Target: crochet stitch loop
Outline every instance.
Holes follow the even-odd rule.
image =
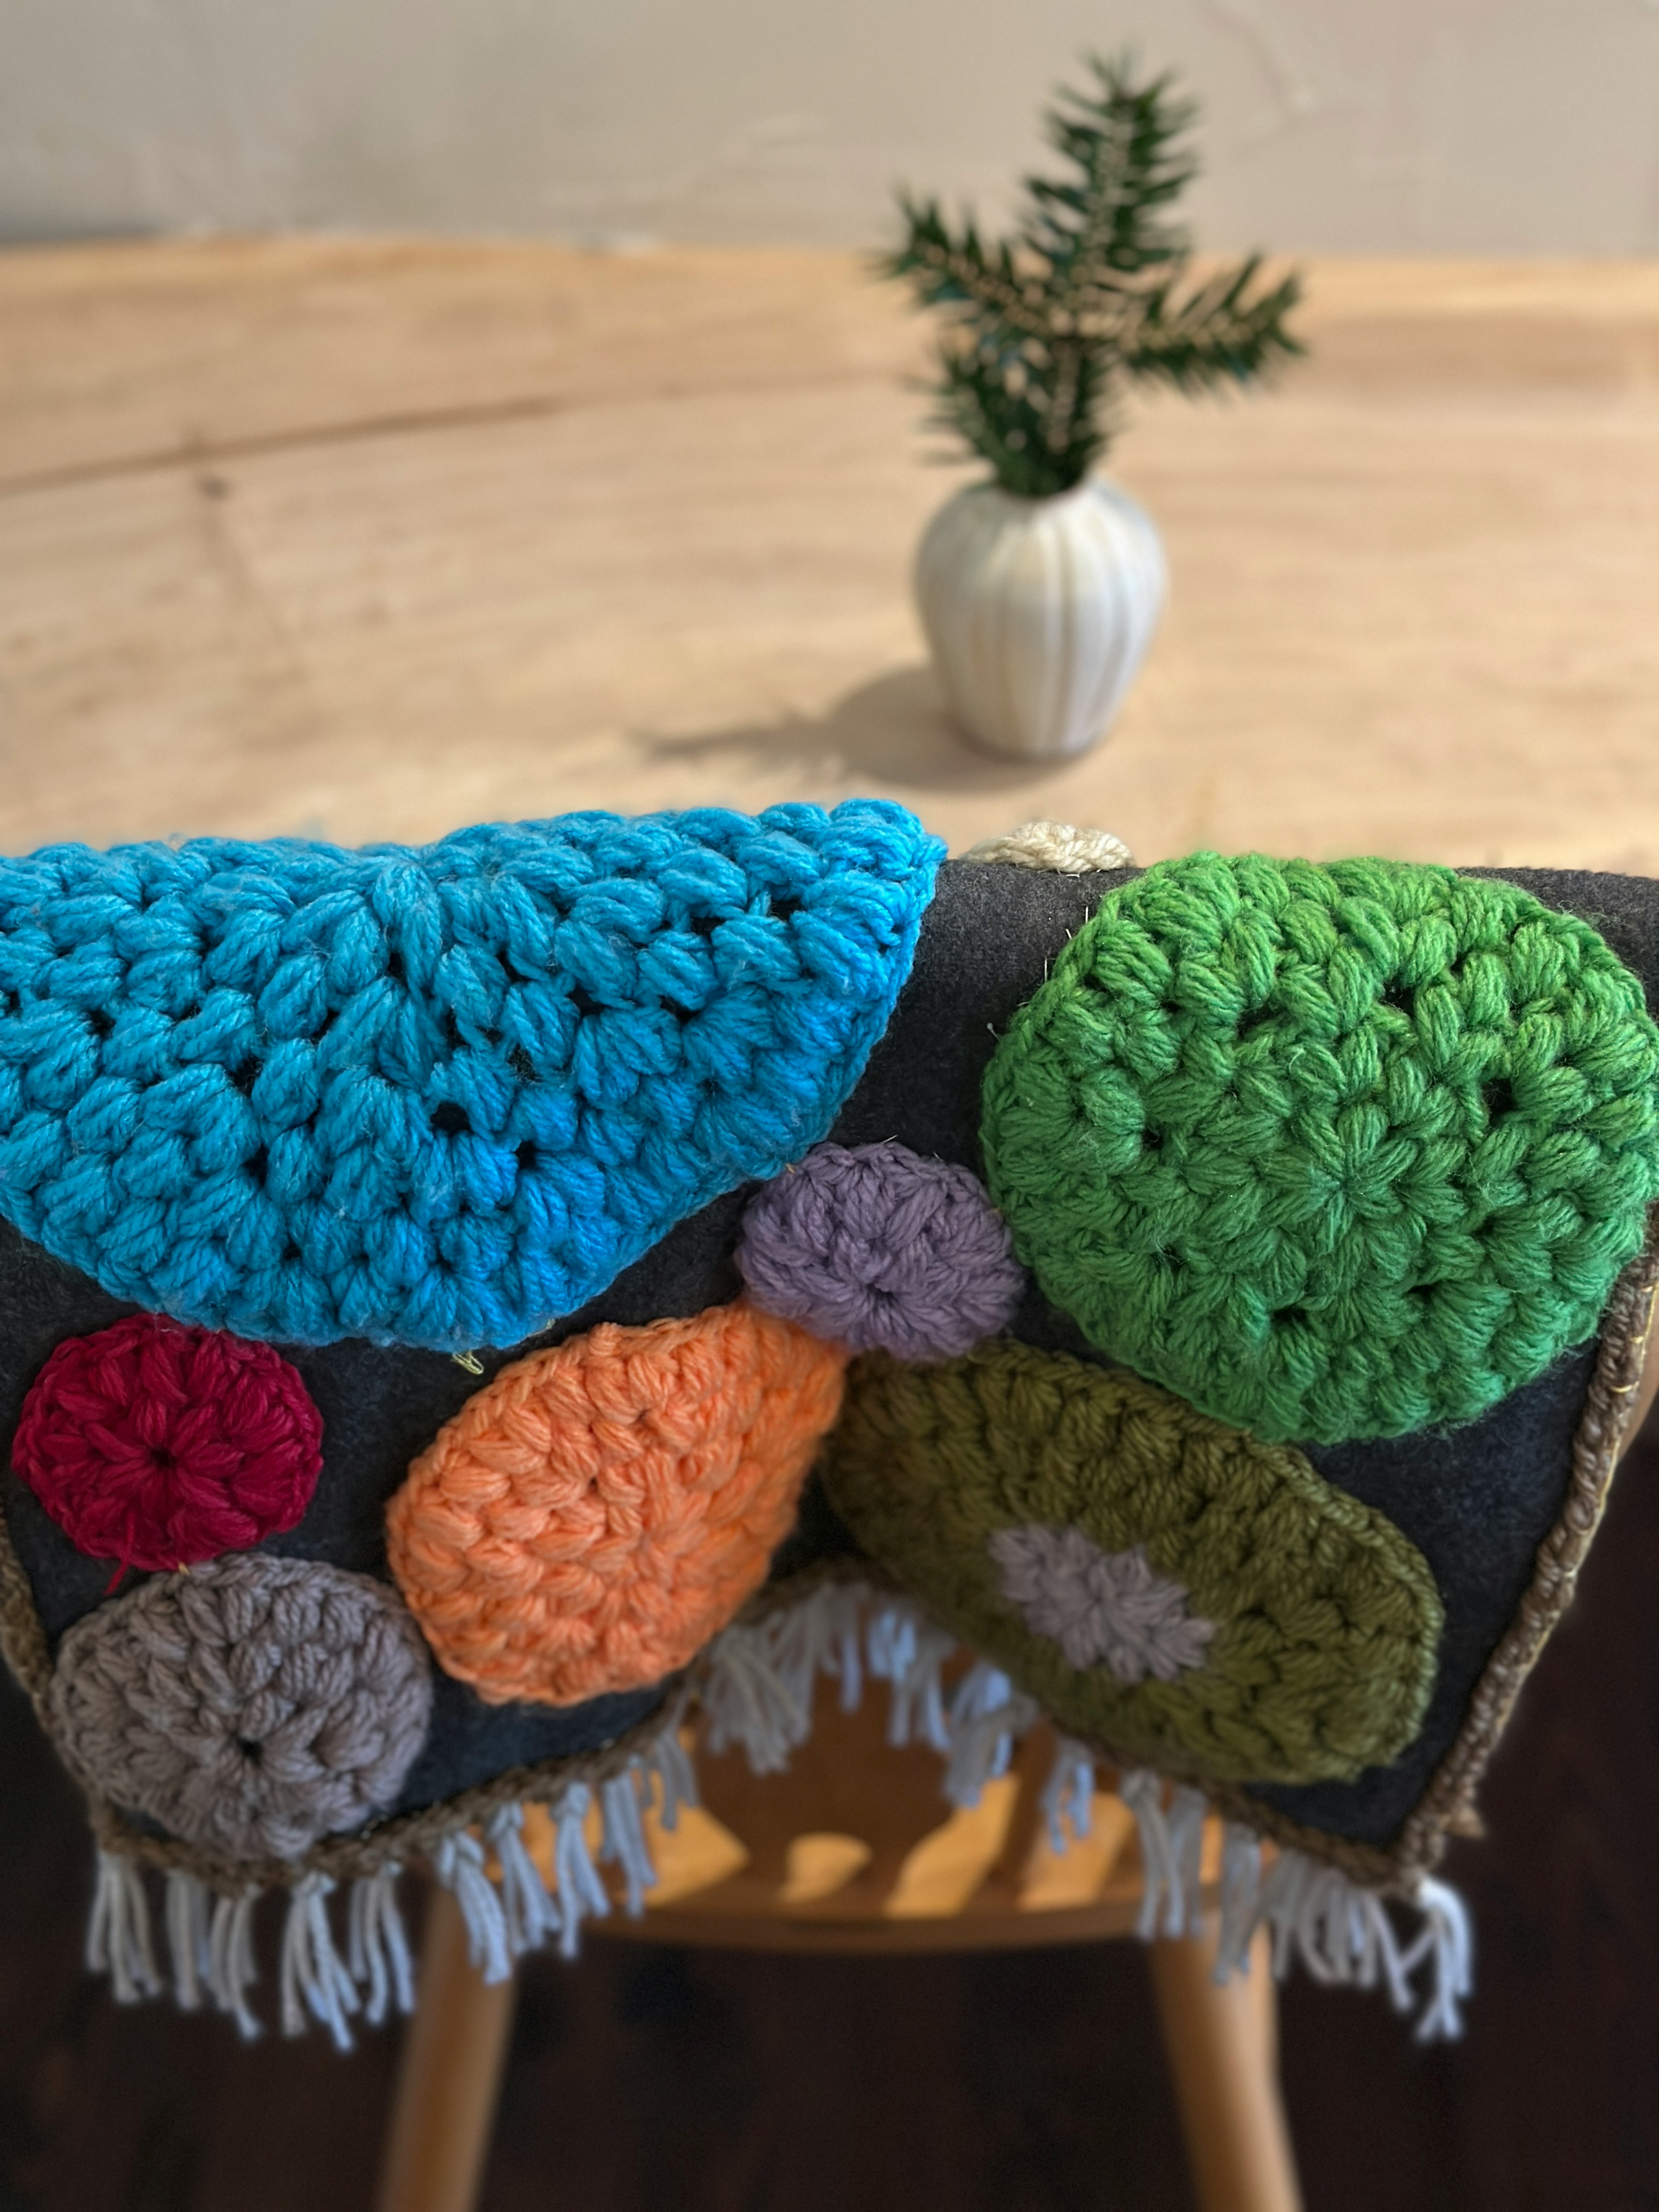
[[[70,845],[0,862],[0,1215],[120,1298],[254,1337],[317,1344],[350,1336],[448,1350],[517,1344],[592,1298],[683,1218],[749,1179],[769,1177],[823,1137],[860,1073],[906,977],[942,848],[897,805],[854,799],[834,810],[781,805],[753,819],[714,809],[629,820],[599,812],[462,831],[424,848],[197,841],[97,853]]]
[[[791,1528],[800,1486],[840,1405],[844,1354],[744,1302],[637,1328],[608,1324],[511,1365],[472,1397],[419,1458],[386,1510],[391,1571],[441,1666],[491,1704],[521,1699],[559,1706],[658,1681],[690,1661],[763,1580],[772,1553]]]
[[[845,1407],[821,1463],[829,1497],[862,1547],[943,1623],[1035,1697],[1062,1729],[1183,1780],[1252,1782],[1342,1780],[1400,1753],[1420,1728],[1434,1680],[1443,1609],[1428,1564],[1397,1526],[1319,1476],[1299,1451],[1260,1442],[1197,1413],[1152,1383],[1066,1356],[1004,1341],[937,1367],[906,1367],[872,1353],[849,1369]],[[1179,1665],[1139,1668],[1132,1682],[1108,1662],[1073,1665],[1057,1620],[1038,1633],[1008,1574],[1008,1533],[1079,1531],[1088,1547],[1116,1561],[1139,1548],[1158,1584],[1179,1594],[1182,1618],[1213,1629],[1194,1644],[1176,1630]]]
[[[11,1448],[14,1469],[73,1542],[86,1554],[144,1571],[167,1571],[243,1548],[298,1525],[313,1494],[322,1465],[322,1421],[297,1371],[271,1347],[142,1314],[56,1346],[28,1392]]]
[[[385,1583],[319,1563],[253,1554],[215,1560],[192,1572],[156,1579],[76,1621],[63,1638],[49,1692],[52,1718],[73,1758],[115,1802],[147,1814],[178,1837],[243,1861],[298,1857],[322,1836],[356,1827],[393,1802],[427,1732],[433,1696],[429,1662],[412,1620]]]
[[[983,1133],[988,1181],[1042,1290],[1106,1353],[1261,1437],[1336,1443],[1472,1420],[1593,1334],[1620,1270],[1641,1247],[1646,1207],[1659,1191],[1659,1039],[1636,980],[1590,927],[1506,883],[1463,878],[1445,869],[1363,860],[1328,865],[1206,854],[1158,865],[1105,900],[1002,1038],[985,1080]]]
[[[922,1157],[891,1140],[854,1148],[820,1144],[799,1164],[757,1192],[744,1212],[736,1261],[753,1304],[857,1351],[883,1348],[902,1358],[925,1359],[957,1355],[1007,1325],[1019,1304],[1026,1278],[1012,1255],[1010,1234],[980,1181],[965,1167]]]

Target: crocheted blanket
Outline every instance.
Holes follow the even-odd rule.
[[[1659,1187],[1659,900],[1646,882],[1202,854],[1135,872],[1109,839],[1048,827],[952,862],[901,808],[858,803],[480,828],[418,850],[198,842],[0,861],[0,1414],[9,1441],[0,1579],[5,1651],[88,1797],[101,1852],[94,1948],[128,1996],[155,1979],[143,1869],[163,1873],[174,1984],[252,2023],[251,1911],[261,1890],[285,1889],[284,2019],[329,2025],[408,1995],[397,1872],[418,1855],[457,1891],[490,1967],[610,1903],[586,1844],[590,1802],[632,1901],[648,1881],[641,1817],[690,1787],[677,1727],[690,1697],[764,1770],[800,1738],[817,1666],[847,1668],[849,1635],[971,1792],[1039,1714],[1062,1731],[1054,1824],[1096,1760],[1116,1771],[1180,1925],[1203,1809],[1226,1816],[1237,1954],[1264,1913],[1322,1971],[1392,1979],[1431,1953],[1431,2027],[1450,2027],[1467,1964],[1456,1905],[1432,1873],[1594,1529],[1638,1371],[1654,1285],[1645,1223]],[[522,1847],[520,1808],[548,1803],[560,1838],[551,1890]],[[1382,1894],[1423,1907],[1427,1951],[1395,1943]],[[955,1638],[978,1659],[947,1711],[937,1670]],[[325,1899],[350,1881],[349,1942],[336,1946]]]

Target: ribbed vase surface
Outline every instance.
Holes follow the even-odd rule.
[[[969,487],[951,499],[929,525],[918,550],[915,580],[919,611],[950,710],[979,743],[997,752],[1036,758],[1062,758],[1082,751],[1106,733],[1147,649],[1164,603],[1166,570],[1161,540],[1150,518],[1117,485],[1093,478],[1065,493],[1033,501],[989,485]]]

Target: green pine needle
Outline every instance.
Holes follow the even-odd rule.
[[[899,196],[907,233],[903,246],[879,261],[880,274],[908,281],[921,305],[943,311],[935,420],[989,461],[1000,485],[1024,497],[1050,496],[1079,483],[1107,449],[1124,385],[1146,380],[1190,393],[1257,380],[1304,349],[1285,325],[1302,293],[1296,274],[1272,285],[1261,283],[1259,255],[1198,283],[1188,280],[1191,246],[1170,210],[1197,171],[1186,137],[1197,113],[1165,75],[1139,82],[1132,62],[1091,58],[1091,87],[1063,93],[1046,118],[1046,135],[1071,173],[1024,180],[1028,210],[1013,238],[988,244],[969,216],[954,232],[935,201]]]

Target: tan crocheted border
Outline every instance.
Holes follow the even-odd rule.
[[[1639,1387],[1659,1283],[1659,1226],[1642,1255],[1621,1276],[1606,1312],[1596,1363],[1572,1447],[1572,1468],[1564,1508],[1540,1549],[1532,1584],[1477,1684],[1461,1732],[1392,1846],[1365,1845],[1297,1822],[1238,1788],[1170,1769],[1170,1779],[1192,1782],[1226,1817],[1328,1864],[1367,1887],[1406,1893],[1442,1859],[1449,1832],[1480,1833],[1474,1796],[1526,1678],[1574,1593],[1577,1574],[1601,1521]],[[106,1800],[57,1737],[48,1708],[52,1656],[26,1576],[0,1513],[0,1652],[31,1698],[46,1733],[87,1798],[90,1822],[100,1846],[160,1870],[189,1873],[223,1894],[292,1885],[313,1872],[345,1881],[432,1851],[442,1839],[513,1803],[547,1803],[578,1783],[597,1787],[684,1721],[696,1697],[700,1670],[693,1668],[647,1718],[602,1750],[514,1768],[434,1805],[349,1835],[325,1839],[298,1861],[237,1862],[141,1827]],[[752,1620],[793,1604],[823,1580],[855,1579],[896,1589],[872,1561],[848,1558],[824,1561],[757,1594],[739,1618]],[[1136,1764],[1099,1740],[1089,1747],[1119,1771]]]

